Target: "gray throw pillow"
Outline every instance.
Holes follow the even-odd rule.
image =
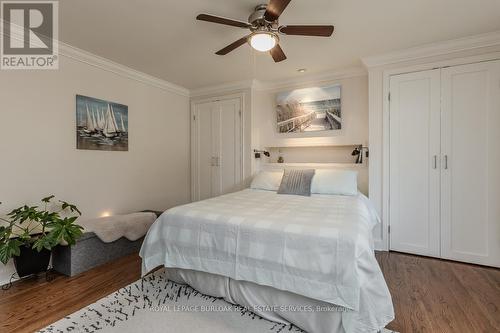
[[[314,169],[309,169],[307,170],[285,170],[280,186],[277,193],[280,194],[289,194],[305,196],[311,196],[311,187],[312,179],[314,175],[315,171]]]

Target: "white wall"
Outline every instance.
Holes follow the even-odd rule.
[[[368,138],[368,79],[367,75],[353,77],[334,80],[308,81],[305,83],[295,83],[292,85],[262,90],[257,89],[254,96],[254,125],[258,134],[261,147],[284,147],[340,145],[367,144]],[[340,83],[342,87],[341,93],[342,103],[342,130],[337,131],[333,131],[298,133],[285,134],[276,132],[276,94],[283,91],[319,86],[328,86]]]
[[[245,176],[247,183],[252,174],[258,171],[262,162],[275,162],[278,156],[282,155],[287,162],[334,163],[351,163],[356,160],[351,155],[354,145],[368,145],[368,74],[363,68],[352,68],[341,71],[326,73],[320,76],[307,76],[291,81],[264,82],[260,81],[237,82],[223,85],[204,87],[191,92],[193,102],[210,98],[216,99],[223,96],[241,93],[245,96],[244,125],[244,136]],[[301,133],[283,134],[277,133],[275,108],[276,104],[276,94],[283,91],[311,87],[335,85],[342,84],[342,90],[343,129],[339,131],[329,131],[313,133]],[[254,159],[253,149],[269,149],[271,153],[271,158]]]
[[[321,79],[304,78],[289,84],[265,84],[257,87],[254,92],[253,97],[252,128],[253,148],[269,150],[271,154],[270,158],[263,157],[254,162],[254,171],[258,169],[259,163],[276,162],[278,157],[282,156],[287,163],[352,163],[356,160],[351,155],[354,145],[368,145],[368,77],[365,73],[357,71],[352,75],[348,75],[335,79],[336,73],[332,73],[330,78],[324,75]],[[339,131],[328,131],[312,133],[294,133],[288,134],[278,133],[276,127],[276,94],[283,91],[319,86],[328,86],[338,84],[342,86],[341,94],[342,100],[343,128]]]
[[[244,123],[244,135],[245,179],[248,184],[252,174],[260,169],[262,163],[275,162],[279,155],[283,156],[286,162],[298,163],[302,162],[317,163],[352,163],[356,160],[351,155],[354,145],[368,145],[368,74],[363,68],[352,68],[341,71],[325,73],[320,76],[307,76],[291,81],[264,82],[258,81],[238,82],[215,86],[204,87],[191,92],[191,101],[214,99],[233,94],[243,94],[245,98]],[[328,131],[312,133],[279,134],[276,129],[276,94],[283,91],[311,87],[335,85],[342,85],[343,130],[339,131]],[[271,153],[271,158],[254,159],[253,149],[268,149]]]
[[[0,200],[4,203],[0,208],[0,215],[21,204],[36,202],[45,195],[53,194],[62,199],[75,203],[83,213],[82,220],[97,217],[104,213],[119,214],[149,209],[163,210],[176,205],[188,202],[190,198],[189,125],[189,100],[187,96],[116,74],[76,60],[60,56],[60,69],[53,71],[0,71]],[[76,149],[75,118],[75,94],[84,95],[129,105],[129,152],[88,151]],[[0,285],[9,278],[13,270],[10,264],[7,268],[0,266]]]

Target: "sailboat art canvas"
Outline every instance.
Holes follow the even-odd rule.
[[[77,149],[92,150],[121,151],[128,151],[128,106],[86,96],[76,95],[76,120],[77,126],[76,130],[77,142]]]

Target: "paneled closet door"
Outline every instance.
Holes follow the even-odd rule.
[[[215,163],[214,157],[215,155],[213,140],[214,126],[214,114],[217,114],[216,104],[212,102],[195,104],[193,115],[192,137],[193,143],[192,165],[194,177],[193,178],[193,200],[202,200],[214,196],[213,192],[213,180],[216,176],[214,172],[218,171],[213,167]]]
[[[231,99],[227,100],[223,100],[217,103],[216,111],[213,113],[212,120],[214,134],[212,138],[215,163],[213,182],[213,191],[212,196],[216,196],[240,190],[242,175],[242,169],[241,112],[241,104],[240,99]]]
[[[443,258],[495,266],[500,266],[500,62],[496,61],[446,68],[442,70],[442,200],[442,239],[441,250]]]
[[[242,179],[242,134],[241,111],[241,98],[205,102],[193,104],[192,147],[192,200],[202,200],[241,189]]]
[[[222,118],[220,123],[223,129],[220,136],[221,144],[221,150],[220,171],[222,173],[221,180],[221,194],[231,193],[242,189],[243,171],[243,153],[242,122],[241,101],[239,98],[221,102],[221,112]]]
[[[390,250],[440,257],[440,214],[439,210],[440,184],[439,156],[440,152],[440,69],[392,76],[390,80],[390,197],[389,202],[390,234]]]

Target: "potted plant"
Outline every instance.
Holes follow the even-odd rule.
[[[42,207],[25,205],[13,210],[7,214],[7,218],[1,218],[0,224],[0,262],[6,264],[10,259],[14,259],[16,270],[20,277],[47,271],[52,250],[56,246],[61,243],[66,243],[70,245],[74,245],[83,232],[83,228],[75,223],[81,213],[75,205],[63,201],[51,202],[56,197],[52,195],[41,200]]]

